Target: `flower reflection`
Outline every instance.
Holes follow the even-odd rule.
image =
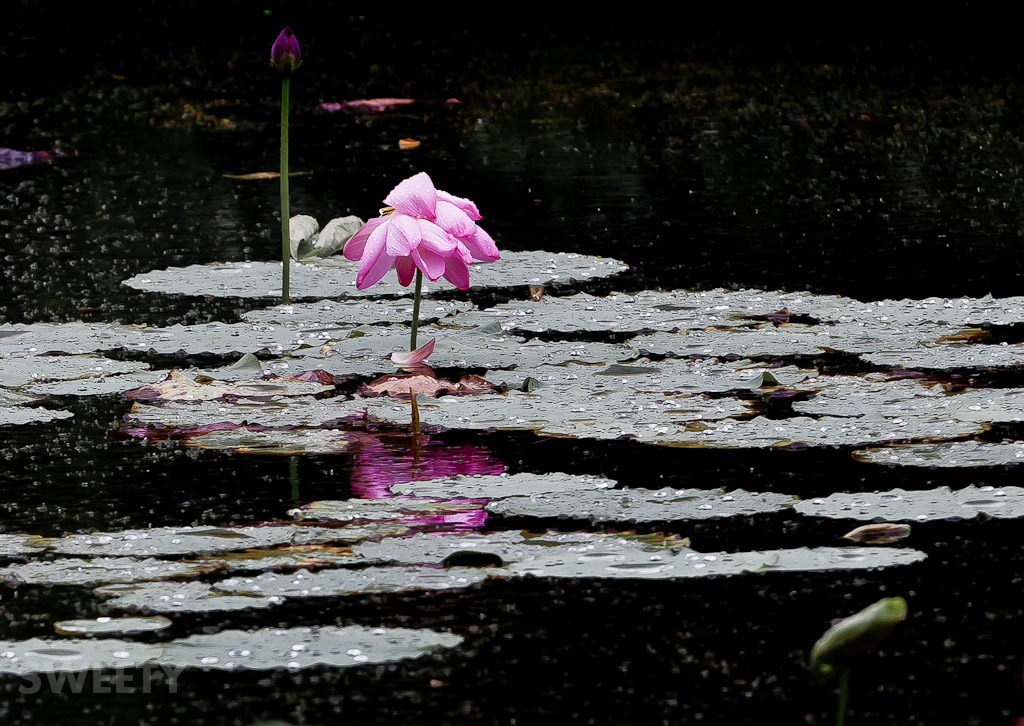
[[[471,444],[450,445],[427,434],[383,433],[352,432],[353,471],[351,477],[352,492],[354,496],[370,499],[392,497],[389,488],[393,485],[413,481],[427,480],[457,475],[496,475],[504,473],[504,464],[485,447]],[[445,518],[452,517],[466,522],[466,526],[480,526],[485,516],[482,509],[477,511],[438,516]],[[479,519],[479,523],[469,523],[475,516]],[[449,519],[437,519],[438,524]]]

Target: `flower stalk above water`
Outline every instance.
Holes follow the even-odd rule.
[[[280,184],[282,239],[282,304],[288,304],[290,296],[290,214],[288,173],[289,163],[288,157],[289,89],[290,74],[301,65],[301,54],[298,42],[288,25],[281,31],[271,48],[271,64],[282,72],[281,111],[280,170]]]

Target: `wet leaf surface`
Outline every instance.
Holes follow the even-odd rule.
[[[70,558],[48,561],[37,561],[14,565],[0,569],[0,580],[12,587],[31,585],[91,586],[115,583],[131,583],[177,577],[195,576],[211,571],[213,567],[196,563],[175,562],[152,559],[140,559],[129,557],[109,557],[105,558],[85,559]]]
[[[1012,486],[996,488],[991,486],[976,487],[972,485],[954,492],[947,487],[921,491],[897,489],[884,492],[862,493],[835,493],[826,498],[818,498],[796,502],[794,509],[804,515],[842,519],[896,522],[900,521],[917,522],[981,518],[1018,518],[1024,516],[1024,489]]]
[[[411,323],[413,300],[407,297],[394,300],[376,300],[370,299],[348,300],[320,300],[310,303],[298,303],[291,305],[280,305],[269,308],[244,312],[241,317],[246,322],[257,325],[283,325],[293,329],[308,328],[324,329],[332,327],[349,328],[359,325],[385,323],[405,325]],[[426,298],[421,300],[420,323],[430,323],[447,318],[473,307],[470,303],[462,301],[443,301]]]
[[[301,429],[286,431],[273,430],[269,431],[249,431],[243,428],[237,428],[232,430],[212,432],[187,438],[186,446],[246,454],[275,455],[285,456],[335,454],[347,451],[350,446],[350,437],[345,433],[333,430]]]
[[[524,516],[544,519],[557,518],[589,520],[595,522],[616,521],[626,523],[711,519],[775,512],[793,506],[796,498],[790,495],[769,493],[753,493],[740,490],[727,491],[722,490],[678,489],[667,487],[658,490],[636,489],[621,489],[537,494],[527,497],[510,497],[489,503],[486,508],[492,513],[505,516]]]
[[[74,635],[90,637],[114,635],[120,635],[155,632],[166,629],[172,625],[172,621],[161,615],[151,617],[126,617],[122,618],[102,617],[94,619],[68,620],[56,622],[54,626],[57,633],[63,635]]]
[[[61,671],[79,671],[106,668],[136,668],[144,665],[207,670],[270,670],[282,668],[297,670],[316,665],[348,667],[369,663],[386,663],[419,656],[439,649],[456,647],[463,639],[457,635],[424,630],[351,626],[340,628],[326,626],[252,631],[226,630],[212,635],[195,635],[159,644],[146,644],[114,640],[51,640],[36,638],[25,641],[0,641],[0,650],[11,655],[0,659],[0,672],[20,675]]]
[[[556,473],[542,474],[520,473],[512,475],[484,475],[466,476],[462,475],[422,481],[414,481],[393,485],[390,490],[396,494],[418,497],[495,499],[511,496],[528,496],[533,494],[615,488],[615,481],[601,477]]]
[[[986,466],[1006,466],[1024,463],[1024,442],[1018,441],[997,443],[973,441],[959,441],[938,443],[895,446],[860,450],[853,452],[854,458],[863,462],[896,466],[959,468]]]
[[[280,297],[281,263],[269,262],[246,262],[242,263],[219,263],[150,271],[125,280],[123,284],[138,290],[199,296],[262,297]],[[588,281],[617,274],[627,269],[625,264],[617,260],[572,253],[502,251],[502,260],[487,263],[477,262],[472,266],[471,283],[474,288],[504,288],[532,284],[568,283],[572,281]],[[354,284],[359,263],[339,257],[328,257],[312,263],[294,264],[291,269],[291,296],[293,300],[345,297],[376,297],[389,294],[407,294],[407,289],[398,284],[395,274],[390,272],[371,289],[359,291]],[[433,283],[424,281],[424,291],[451,288],[445,280]]]

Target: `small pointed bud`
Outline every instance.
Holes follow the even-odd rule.
[[[298,41],[288,25],[281,32],[273,44],[271,51],[271,63],[279,70],[283,72],[290,72],[298,68],[301,63],[301,54]]]

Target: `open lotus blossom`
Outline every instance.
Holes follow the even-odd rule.
[[[344,254],[348,259],[361,261],[356,280],[357,289],[365,289],[380,280],[393,265],[401,285],[409,286],[417,268],[432,282],[444,277],[461,290],[469,287],[468,265],[474,260],[494,261],[500,258],[494,239],[475,223],[481,216],[474,202],[436,189],[427,174],[422,172],[399,183],[383,201],[392,208],[385,215],[367,222],[345,245]]]

